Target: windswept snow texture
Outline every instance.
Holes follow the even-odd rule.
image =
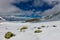
[[[47,22],[35,23],[23,23],[15,22],[17,23],[11,22],[4,22],[0,23],[0,40],[8,40],[4,38],[5,33],[9,31],[15,34],[16,34],[16,36],[9,39],[10,40],[60,40],[60,21],[55,21],[51,22]],[[41,29],[43,31],[40,33],[34,33],[34,30],[37,30],[33,27],[38,27],[42,26],[43,24],[45,27]],[[19,32],[21,31],[17,29],[23,26],[28,26],[28,29],[24,32]],[[53,25],[56,25],[56,27],[53,27]],[[48,27],[47,28],[47,26],[48,26]]]

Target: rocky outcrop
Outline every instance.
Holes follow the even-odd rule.
[[[35,19],[26,20],[26,22],[39,22],[40,20],[35,18]]]

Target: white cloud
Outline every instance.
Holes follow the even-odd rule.
[[[9,14],[10,15],[15,14],[13,15],[18,14],[22,14],[25,15],[23,14],[28,15],[30,16],[33,12],[31,11],[24,11],[12,5],[11,4],[11,3],[18,2],[19,3],[21,1],[30,1],[28,0],[0,0],[0,15],[5,15]],[[56,6],[51,9],[46,10],[42,15],[49,15],[54,13],[60,11],[60,0],[42,0],[44,2],[40,2],[42,1],[40,0],[35,0],[33,5],[35,6],[39,6],[44,4],[42,3],[45,2],[49,4],[50,5],[54,5]],[[41,14],[41,11],[34,13],[37,14],[39,15],[40,12]],[[56,3],[59,2],[59,4],[57,6]],[[17,12],[20,11],[20,13]],[[18,13],[13,13],[16,12]]]
[[[33,6],[37,7],[38,6],[42,6],[44,4],[43,1],[44,0],[34,0],[33,5]]]
[[[42,15],[44,15],[42,16],[46,15],[44,16],[52,14],[59,12],[60,12],[60,1],[59,4],[55,5],[52,9],[46,10],[45,13],[44,11]]]
[[[0,0],[0,15],[16,15],[20,14],[24,15],[25,14],[26,15],[31,15],[32,11],[24,11],[11,4],[12,3],[17,3],[15,2],[19,3],[21,1],[25,1],[23,2],[28,1],[30,0]],[[16,13],[15,14],[15,12],[16,12]],[[21,13],[18,13],[19,12]],[[29,13],[30,14],[28,14],[28,13]]]
[[[0,0],[0,15],[7,13],[9,14],[9,12],[12,12],[19,11],[19,9],[12,5],[10,4],[16,1],[12,0]]]

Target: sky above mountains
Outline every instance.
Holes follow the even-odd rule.
[[[40,17],[42,15],[43,16],[52,14],[56,13],[60,11],[60,0],[0,0],[0,15],[24,15],[33,16],[31,17],[35,16],[38,17],[36,16]]]

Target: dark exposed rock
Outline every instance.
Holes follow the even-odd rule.
[[[29,20],[25,21],[27,22],[37,22],[41,20],[38,19],[31,19]]]

